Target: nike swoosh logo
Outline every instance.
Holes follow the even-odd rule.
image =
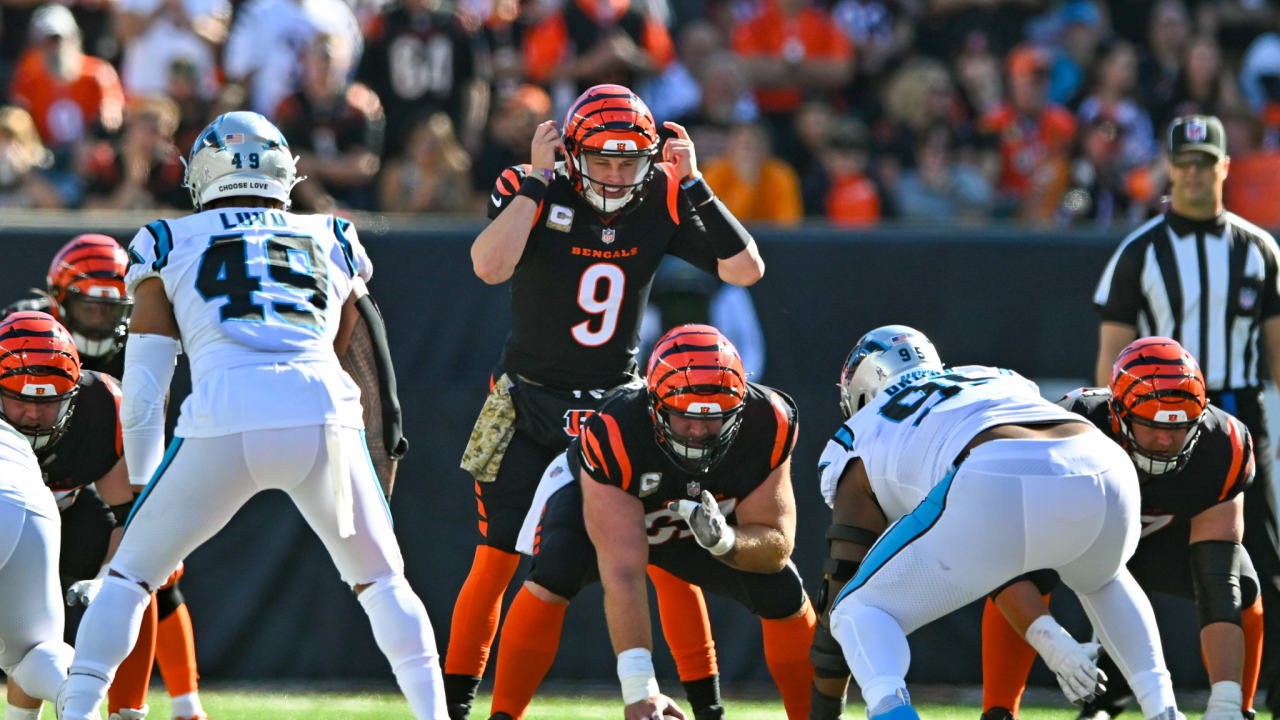
[[[501,199],[499,195],[495,193],[491,194],[491,199],[496,207],[501,205]]]

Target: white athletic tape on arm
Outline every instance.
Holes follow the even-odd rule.
[[[628,705],[658,695],[660,691],[656,680],[650,651],[643,648],[631,648],[617,655],[617,671],[621,686],[624,703]]]

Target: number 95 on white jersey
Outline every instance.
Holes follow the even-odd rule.
[[[336,336],[342,306],[351,291],[354,277],[370,278],[373,267],[350,222],[327,215],[299,215],[271,209],[219,208],[174,220],[153,222],[138,232],[129,247],[130,264],[125,281],[131,294],[145,278],[159,276],[174,307],[187,355],[197,358],[213,347],[231,342],[254,351],[278,352],[323,350]]]

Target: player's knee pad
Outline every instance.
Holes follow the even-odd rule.
[[[175,583],[163,587],[156,592],[156,597],[158,616],[162,620],[171,615],[185,602],[185,598],[177,584]]]
[[[3,669],[24,691],[33,696],[48,700],[54,700],[59,687],[66,676],[74,651],[67,643],[58,640],[42,642],[30,649],[17,664]]]
[[[771,576],[755,575],[747,572],[747,608],[762,619],[775,620],[791,618],[804,609],[807,598],[802,582],[794,566],[790,564],[781,571]]]
[[[403,575],[395,574],[377,579],[356,596],[369,617],[376,643],[390,663],[394,672],[415,661],[431,660],[437,656],[434,633],[424,605],[411,588]]]
[[[815,675],[820,678],[843,678],[849,675],[850,671],[840,646],[831,633],[829,623],[821,620],[815,629],[814,639],[810,651],[810,659],[814,667]]]

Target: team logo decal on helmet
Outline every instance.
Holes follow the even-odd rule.
[[[654,117],[643,101],[633,92],[621,85],[605,84],[592,87],[577,98],[568,111],[563,126],[563,139],[566,156],[566,171],[575,188],[586,201],[601,212],[614,212],[641,198],[654,169],[653,159],[659,148],[659,137]],[[634,167],[625,170],[631,177],[623,181],[606,183],[591,176],[586,162],[589,155],[635,159]]]
[[[74,238],[61,248],[52,261],[47,274],[47,290],[57,319],[69,330],[82,356],[109,359],[122,349],[127,335],[127,325],[133,302],[126,292],[124,277],[128,264],[128,254],[112,237],[99,234],[83,234]]]
[[[79,389],[80,359],[74,342],[69,332],[49,314],[33,311],[23,311],[12,314],[0,323],[0,394],[7,400],[38,404],[49,410],[39,413],[41,420],[34,421],[28,416],[17,416],[10,413],[9,402],[0,403],[0,416],[29,439],[34,449],[39,450],[53,445],[65,432],[74,409],[74,402]]]
[[[857,341],[844,361],[838,384],[840,391],[840,406],[845,418],[851,417],[902,374],[912,371],[931,370],[941,371],[943,367],[936,350],[931,341],[921,332],[905,325],[886,325],[868,332]]]
[[[279,200],[287,209],[292,188],[303,179],[296,175],[296,162],[282,133],[266,118],[254,112],[237,111],[221,114],[198,136],[187,159],[184,186],[188,188],[195,208],[199,210],[210,201],[222,197],[253,196]]]
[[[683,325],[672,329],[657,342],[649,361],[647,377],[650,412],[658,445],[681,466],[698,473],[708,472],[722,459],[736,437],[741,425],[746,395],[746,375],[736,348],[716,328],[706,325]],[[708,428],[709,434],[697,436],[681,433],[672,426],[674,417],[699,421],[720,421],[719,428]]]
[[[1150,475],[1159,475],[1180,471],[1189,459],[1197,441],[1207,403],[1206,387],[1203,375],[1195,359],[1175,340],[1163,337],[1149,337],[1137,340],[1122,350],[1113,366],[1110,388],[1112,396],[1110,403],[1113,418],[1122,438],[1122,443],[1139,469]],[[1142,447],[1136,442],[1133,429],[1135,425],[1173,431],[1187,430],[1182,446],[1170,452],[1162,452]]]

